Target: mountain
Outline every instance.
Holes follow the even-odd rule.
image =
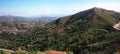
[[[102,9],[103,8],[95,8],[97,7],[94,8],[80,12],[70,16],[63,17],[52,22],[51,24],[54,24],[58,26],[60,25],[65,26],[63,25],[75,24],[85,22],[86,23],[92,23],[93,20],[93,23],[97,23],[100,21],[103,21],[98,24],[105,22],[113,25],[113,24],[118,22],[120,19],[120,15],[119,17],[120,13],[114,11]],[[90,22],[90,21],[91,21],[92,22]],[[97,21],[98,22],[96,22],[96,21]]]
[[[53,22],[47,24],[47,27],[50,27],[48,26],[53,27],[59,27],[57,28],[63,27],[59,30],[63,29],[64,31],[64,26],[66,28],[67,27],[71,28],[72,26],[75,30],[76,27],[76,29],[81,28],[79,32],[84,31],[85,31],[91,28],[102,29],[107,29],[111,30],[116,27],[114,27],[115,25],[113,24],[118,24],[120,20],[120,13],[113,11],[100,8],[97,8],[96,7],[83,11],[79,12],[73,15],[63,17],[53,21]],[[62,33],[64,33],[63,31]]]
[[[101,8],[100,8],[95,7],[84,11],[79,12],[73,15],[63,17],[56,20],[50,23],[46,24],[46,27],[51,28],[55,28],[53,29],[58,35],[59,36],[65,36],[62,38],[68,37],[72,40],[69,40],[68,42],[69,44],[69,41],[73,41],[72,42],[72,43],[70,42],[69,47],[69,48],[73,48],[70,50],[75,51],[74,54],[88,54],[86,53],[91,54],[89,53],[98,54],[114,54],[114,52],[119,51],[115,49],[120,49],[120,48],[116,48],[120,46],[119,42],[120,40],[119,34],[120,36],[119,32],[120,28],[120,13],[115,11],[103,9]],[[76,39],[71,39],[74,38]]]

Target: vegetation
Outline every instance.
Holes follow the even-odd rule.
[[[15,50],[18,49],[27,50],[28,52],[39,51],[54,50],[70,52],[73,52],[75,54],[88,54],[92,53],[97,54],[101,53],[102,54],[113,54],[118,51],[119,51],[120,48],[118,48],[120,44],[119,42],[120,40],[120,35],[119,30],[116,30],[112,27],[114,23],[117,23],[120,19],[120,14],[116,12],[111,11],[97,8],[93,8],[93,9],[88,10],[78,13],[74,15],[68,16],[64,18],[64,17],[47,24],[44,26],[37,28],[33,28],[30,30],[26,32],[22,33],[17,33],[16,35],[4,33],[1,34],[0,39],[4,39],[3,43],[0,46],[0,47],[5,48],[4,45],[7,46],[5,45],[9,46],[7,48]],[[15,44],[10,45],[10,46],[9,45],[11,42]],[[20,54],[17,52],[16,52],[16,53]],[[2,45],[4,46],[1,46]]]

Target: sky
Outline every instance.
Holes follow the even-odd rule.
[[[0,0],[0,15],[8,15],[23,16],[58,16],[67,15],[74,14],[81,11],[95,7],[103,8],[105,9],[112,10],[120,12],[120,0]]]

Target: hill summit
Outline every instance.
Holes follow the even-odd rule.
[[[56,26],[62,25],[63,26],[68,25],[82,23],[86,23],[84,24],[89,23],[93,23],[91,25],[95,24],[100,26],[101,24],[101,27],[104,23],[104,27],[106,23],[106,26],[109,25],[111,26],[115,23],[119,22],[120,18],[120,13],[110,10],[108,10],[100,8],[95,7],[93,8],[79,12],[73,15],[63,17],[56,20],[50,23],[51,24],[58,25]]]

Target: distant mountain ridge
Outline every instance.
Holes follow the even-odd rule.
[[[0,16],[0,21],[16,21],[14,20],[21,21],[29,21],[31,19],[27,18],[18,16],[6,15],[2,15],[4,16]]]
[[[0,23],[1,29],[0,27],[1,30],[0,31],[8,31],[9,29],[9,33],[11,31],[16,31],[17,29],[20,30],[27,30],[33,27],[41,27],[42,25],[52,21],[56,19],[56,17],[42,16],[44,17],[34,18],[30,18],[18,16],[6,15],[2,15],[4,16],[0,16]]]
[[[54,20],[58,19],[58,17],[54,17],[46,16],[42,16],[40,17],[31,19],[33,20],[45,23],[52,22]]]
[[[2,15],[4,16],[0,16],[0,21],[38,21],[42,23],[47,23],[52,21],[58,19],[58,17],[53,17],[47,16],[43,16],[36,18],[32,17],[34,18],[24,17],[18,16],[6,15]]]

